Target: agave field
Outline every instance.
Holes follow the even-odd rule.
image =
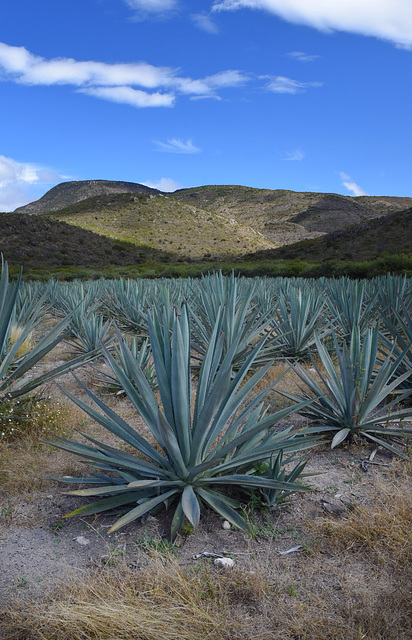
[[[17,442],[22,436],[13,419],[19,403],[34,401],[55,381],[74,410],[96,425],[96,430],[70,436],[46,433],[43,443],[83,461],[83,473],[56,478],[66,494],[76,498],[77,504],[63,519],[110,517],[109,534],[162,513],[169,515],[167,538],[173,544],[212,512],[246,536],[256,536],[249,509],[263,509],[270,514],[288,504],[293,510],[293,495],[310,491],[307,457],[315,450],[329,451],[361,444],[407,462],[412,428],[412,279],[390,275],[372,280],[226,277],[217,272],[198,279],[154,280],[105,280],[44,283],[9,281],[7,263],[3,262],[0,286],[0,444]],[[122,400],[128,404],[130,416],[137,415],[145,428],[139,428],[117,408]],[[282,380],[292,372],[297,382],[293,390],[285,389]],[[64,345],[65,359],[55,365],[51,353]],[[76,385],[65,385],[69,372]],[[273,404],[275,394],[282,402]]]
[[[49,443],[87,459],[94,470],[89,477],[70,478],[71,483],[95,486],[75,491],[75,495],[99,498],[68,515],[93,514],[122,507],[126,512],[113,526],[113,530],[162,506],[175,509],[171,535],[174,540],[186,519],[196,528],[203,505],[215,510],[235,526],[247,530],[247,524],[237,511],[240,504],[226,493],[232,485],[245,492],[258,490],[264,496],[303,489],[282,476],[279,463],[285,453],[285,462],[328,438],[333,449],[348,438],[366,438],[404,457],[404,451],[392,441],[412,434],[407,419],[411,417],[412,333],[412,281],[389,276],[372,281],[267,279],[250,280],[213,274],[198,280],[152,281],[106,281],[36,284],[8,283],[7,263],[3,265],[1,285],[0,371],[2,403],[26,394],[47,381],[90,361],[104,357],[112,373],[101,373],[101,383],[125,393],[153,436],[149,442],[121,419],[92,389],[84,388],[90,403],[67,393],[84,412],[130,447],[132,454],[90,439],[84,444],[61,438]],[[294,402],[281,411],[272,413],[265,403],[266,390],[252,393],[275,361],[286,358],[303,383],[300,395],[283,393]],[[67,340],[74,359],[34,379],[26,375],[59,341]],[[19,348],[46,314],[56,317],[56,325],[31,349],[19,357]],[[277,429],[277,424],[293,412],[308,417],[308,427],[299,430]],[[315,379],[300,364],[310,358]],[[18,339],[10,341],[11,327],[18,327]]]

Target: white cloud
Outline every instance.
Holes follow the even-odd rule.
[[[358,184],[354,182],[350,176],[343,172],[338,172],[341,179],[342,183],[349,192],[355,196],[363,196],[368,195]]]
[[[266,86],[267,89],[271,91],[276,93],[293,94],[300,93],[304,92],[307,88],[317,87],[321,87],[323,83],[319,82],[303,82],[291,79],[287,77],[281,76],[261,76],[262,79],[266,78],[270,79]]]
[[[283,160],[288,161],[301,161],[305,158],[305,153],[300,149],[296,149],[295,151],[291,152],[286,152],[283,158]]]
[[[261,0],[215,0],[212,7],[213,11],[232,10],[246,8],[264,10],[274,14],[289,22],[306,25],[324,31],[342,31],[375,37],[390,41],[403,48],[412,49],[412,0]]]
[[[203,13],[198,13],[190,15],[191,19],[196,26],[200,29],[208,33],[212,34],[216,34],[220,31],[217,25],[211,18],[209,14]]]
[[[211,88],[215,88],[234,87],[241,86],[248,81],[248,77],[244,74],[236,70],[226,70],[211,76],[207,76],[204,80],[207,85]]]
[[[286,55],[291,58],[301,62],[311,62],[320,57],[318,56],[320,55],[313,55],[304,53],[304,52],[295,51],[287,54]]]
[[[191,139],[185,141],[178,139],[174,138],[172,139],[168,139],[167,142],[163,142],[156,140],[152,141],[157,145],[159,151],[165,152],[184,154],[189,154],[198,153],[202,150],[194,146]]]
[[[117,103],[127,104],[136,107],[142,108],[144,107],[173,106],[176,97],[171,94],[153,93],[151,94],[141,90],[137,90],[126,86],[121,87],[100,87],[79,89],[78,91],[98,98],[102,98]]]
[[[66,178],[55,173],[46,168],[30,163],[22,163],[1,155],[0,158],[0,211],[12,211],[16,208],[36,199],[39,197],[38,191],[43,185],[48,187],[62,181]]]
[[[250,79],[238,70],[226,70],[202,79],[194,79],[180,76],[177,69],[166,67],[157,67],[144,62],[111,64],[93,61],[80,61],[70,58],[58,58],[49,60],[31,53],[23,47],[14,47],[0,42],[0,79],[8,80],[27,85],[69,85],[77,87],[79,91],[107,100],[124,103],[137,107],[162,106],[173,106],[176,93],[199,97],[216,97],[216,89],[239,87]]]
[[[162,178],[156,182],[152,181],[141,182],[141,184],[145,185],[154,189],[157,189],[164,192],[173,192],[184,187],[180,183],[176,181],[171,178]]]

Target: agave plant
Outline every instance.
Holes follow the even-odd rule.
[[[307,459],[299,460],[297,464],[290,471],[286,471],[283,460],[283,451],[280,451],[277,455],[273,455],[270,460],[266,471],[263,476],[281,482],[294,482],[299,478],[305,477],[303,473],[308,461]],[[290,490],[262,488],[260,490],[264,501],[270,511],[282,505],[285,505],[292,492]],[[292,462],[295,456],[291,456],[287,461],[287,465]]]
[[[106,358],[131,402],[146,424],[158,446],[152,444],[128,424],[90,390],[82,385],[85,392],[100,411],[67,392],[68,396],[91,417],[130,446],[136,453],[114,448],[85,435],[90,444],[84,444],[61,438],[54,440],[50,444],[81,456],[100,471],[86,478],[58,479],[65,482],[86,483],[100,486],[73,491],[69,495],[98,497],[97,501],[81,506],[64,517],[87,515],[121,508],[128,510],[108,531],[114,531],[163,505],[167,507],[174,503],[172,538],[176,537],[186,517],[195,528],[198,524],[202,505],[206,505],[243,530],[248,531],[248,525],[236,510],[240,503],[228,493],[228,489],[266,488],[293,491],[302,489],[301,485],[252,474],[254,463],[268,459],[281,449],[287,453],[306,449],[315,445],[316,439],[288,429],[276,430],[276,423],[292,412],[309,404],[307,400],[270,415],[263,406],[264,391],[248,400],[250,393],[267,372],[269,365],[258,370],[250,377],[246,377],[262,346],[258,344],[237,373],[233,375],[232,361],[238,347],[238,337],[222,359],[223,342],[219,315],[201,367],[193,407],[190,369],[191,349],[188,313],[185,305],[180,318],[175,315],[171,331],[155,317],[148,314],[148,325],[158,383],[159,403],[144,374],[133,358],[125,342],[121,343],[122,356],[128,363],[133,379],[131,383],[125,370],[106,349]]]
[[[146,319],[147,297],[147,289],[139,282],[121,279],[112,283],[110,288],[105,297],[105,306],[106,314],[114,319],[118,326],[125,330],[144,334],[147,330]]]
[[[407,307],[402,300],[398,300],[397,309],[393,308],[388,316],[387,310],[381,312],[381,316],[383,320],[387,334],[380,337],[382,344],[386,351],[391,354],[399,363],[396,373],[397,376],[404,374],[412,369],[412,318]],[[405,377],[404,381],[399,385],[399,390],[412,390],[412,382],[411,377]],[[407,402],[412,403],[412,392]]]
[[[354,328],[359,328],[363,332],[373,321],[377,315],[374,311],[377,292],[372,290],[367,281],[354,281],[348,278],[331,279],[328,284],[327,301],[333,322],[341,337],[349,339]]]
[[[405,314],[409,317],[412,306],[412,294],[411,279],[404,276],[396,276],[389,274],[378,279],[374,283],[376,290],[376,302],[378,315],[383,315],[391,324],[396,324],[397,320],[397,315]]]
[[[41,320],[45,298],[33,299],[29,306],[24,306],[24,311],[20,315],[19,320],[21,324],[20,330],[14,342],[10,341],[10,334],[15,314],[16,302],[21,282],[21,271],[15,284],[10,284],[7,262],[2,259],[2,270],[0,280],[0,402],[6,398],[14,398],[29,392],[48,381],[64,373],[81,365],[86,360],[84,356],[76,358],[37,377],[30,375],[34,366],[66,336],[71,317],[66,317],[41,338],[37,344],[20,355],[21,348],[33,330]]]
[[[102,345],[109,346],[114,338],[111,320],[105,320],[101,314],[89,313],[86,315],[78,317],[71,324],[71,331],[72,339],[68,341],[72,354],[76,355],[93,353],[97,354],[101,352]]]
[[[301,401],[314,395],[318,398],[308,407],[300,412],[312,422],[309,432],[320,434],[333,434],[332,449],[349,437],[363,436],[372,441],[399,455],[405,455],[383,437],[412,435],[412,428],[395,425],[412,414],[412,408],[402,408],[402,404],[412,393],[410,389],[399,395],[393,394],[403,382],[412,375],[412,368],[400,375],[396,373],[404,353],[393,359],[391,352],[382,362],[379,355],[379,325],[367,330],[362,341],[360,329],[354,327],[349,345],[344,340],[342,348],[339,347],[337,337],[333,334],[337,367],[320,339],[315,335],[316,348],[325,373],[312,357],[312,364],[323,386],[311,377],[301,365],[294,365],[294,369],[310,392],[302,391],[302,396],[279,392],[295,401]]]
[[[304,290],[289,286],[287,293],[282,291],[278,301],[273,324],[276,336],[273,340],[276,348],[284,357],[303,358],[309,357],[309,349],[314,343],[315,332],[321,330],[325,322],[323,313],[324,309],[324,302],[315,290]]]
[[[154,369],[151,356],[151,351],[149,339],[145,337],[141,342],[136,336],[129,340],[125,339],[133,359],[124,357],[122,347],[113,345],[112,351],[116,358],[121,364],[121,366],[129,380],[133,385],[133,373],[136,366],[140,367],[153,390],[157,385],[156,375]],[[110,368],[111,373],[100,368],[96,370],[96,376],[98,381],[106,390],[117,395],[125,394],[125,391],[117,377]],[[117,334],[119,341],[119,345],[121,345],[122,339],[116,327]]]
[[[254,291],[254,286],[235,276],[226,277],[220,272],[203,278],[197,292],[197,298],[189,308],[191,312],[191,328],[193,339],[193,349],[199,359],[203,359],[219,316],[223,335],[223,342],[222,357],[227,353],[234,341],[239,345],[233,357],[233,368],[239,368],[253,349],[256,341],[265,334],[269,334],[270,311],[262,314],[259,309],[252,304],[252,298]],[[271,343],[267,341],[254,362],[255,368],[273,360],[274,354]]]

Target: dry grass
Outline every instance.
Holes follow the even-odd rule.
[[[65,475],[72,475],[75,468],[84,470],[77,460],[69,453],[57,451],[42,443],[42,439],[46,439],[58,435],[68,437],[72,436],[74,429],[84,425],[84,413],[59,393],[55,393],[53,396],[42,398],[31,397],[18,399],[6,406],[0,418],[4,423],[2,433],[6,434],[0,440],[0,504],[10,504],[24,500],[25,496],[48,486],[50,482],[47,478]],[[17,409],[21,409],[19,417],[14,417]]]
[[[176,561],[165,562],[159,555],[150,568],[137,573],[123,566],[111,571],[106,569],[91,575],[89,579],[63,586],[56,595],[49,594],[45,599],[29,604],[15,603],[3,613],[3,638],[9,640],[112,640],[116,639],[157,640],[220,640],[232,638],[269,639],[272,635],[256,630],[253,613],[263,608],[257,596],[263,592],[260,577],[253,574],[244,575],[237,572],[217,572],[209,565],[199,565],[193,570],[182,570]]]
[[[182,569],[175,559],[166,561],[158,555],[147,569],[135,571],[124,564],[104,568],[91,574],[88,578],[61,585],[59,589],[45,593],[43,597],[29,602],[23,599],[13,602],[0,612],[4,640],[306,640],[408,640],[412,631],[408,582],[393,574],[392,570],[372,563],[363,564],[354,554],[338,552],[329,554],[324,550],[314,555],[292,559],[267,557],[265,562],[250,569],[221,571],[203,560],[188,569]]]
[[[30,332],[19,348],[16,354],[17,358],[26,354],[33,348],[34,344],[33,334],[34,333]],[[20,338],[24,330],[24,327],[18,326],[20,325],[13,324],[10,329],[10,334],[9,338],[12,345]]]
[[[396,566],[412,566],[412,497],[411,490],[412,460],[397,463],[394,469],[385,480],[381,479],[376,482],[372,496],[373,505],[368,507],[358,506],[343,520],[338,521],[328,520],[322,523],[323,532],[330,537],[331,543],[342,549],[351,549],[374,554],[382,564],[388,561],[388,556]]]

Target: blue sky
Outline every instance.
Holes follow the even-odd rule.
[[[0,5],[0,211],[7,211],[37,198],[62,180],[110,179],[140,182],[165,190],[209,184],[238,184],[263,188],[353,194],[412,196],[412,0],[70,0],[13,0]]]

